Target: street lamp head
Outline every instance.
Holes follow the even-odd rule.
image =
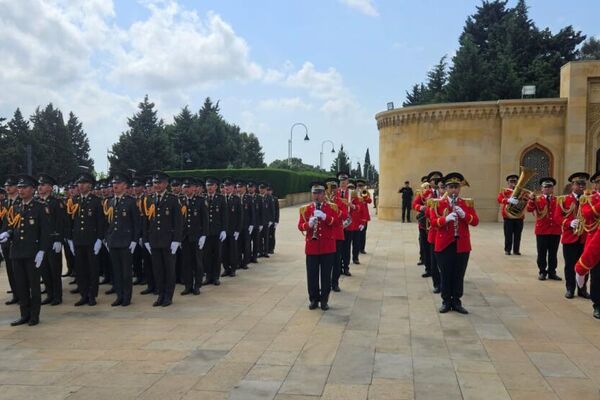
[[[331,153],[335,153],[335,149],[332,147]]]
[[[309,141],[310,140],[308,135],[306,132],[305,136],[304,141]]]

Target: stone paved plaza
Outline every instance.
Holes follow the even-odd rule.
[[[532,226],[525,227],[522,257],[503,256],[501,224],[485,224],[473,229],[474,249],[466,276],[464,304],[472,313],[466,317],[456,313],[438,314],[439,297],[431,293],[430,281],[421,278],[422,268],[417,266],[417,225],[375,221],[369,227],[368,253],[341,284],[342,293],[332,295],[330,311],[308,311],[302,237],[296,228],[297,208],[282,209],[276,255],[233,278],[223,278],[221,287],[205,287],[200,297],[176,295],[173,306],[167,309],[151,307],[152,298],[138,295],[141,288],[136,286],[132,307],[111,308],[112,296],[100,296],[98,307],[72,307],[77,295],[65,295],[65,304],[57,307],[43,306],[40,326],[11,328],[8,323],[17,317],[17,306],[0,306],[0,399],[220,399],[275,399],[279,400],[354,399],[511,399],[515,400],[552,399],[600,399],[600,322],[592,318],[590,301],[564,299],[564,282],[539,282],[536,278],[535,255]],[[3,267],[0,288],[3,294],[8,286]]]

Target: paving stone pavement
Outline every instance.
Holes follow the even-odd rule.
[[[239,273],[236,278],[223,278],[221,287],[203,287],[201,296],[178,296],[168,309],[151,307],[152,298],[138,295],[141,288],[136,286],[132,307],[115,309],[109,306],[114,298],[102,295],[96,307],[73,308],[76,297],[65,292],[65,304],[57,307],[43,306],[40,326],[11,328],[8,323],[17,317],[17,306],[0,306],[0,399],[186,399],[274,399],[278,400],[355,399],[511,399],[515,400],[552,399],[600,399],[600,322],[592,318],[590,301],[563,298],[564,283],[536,280],[535,249],[531,225],[524,230],[523,256],[503,256],[501,224],[484,224],[472,230],[474,247],[466,276],[464,304],[472,313],[466,317],[456,313],[438,314],[439,297],[431,293],[431,281],[421,278],[422,268],[417,266],[417,225],[373,220],[368,229],[367,255],[361,256],[361,265],[352,266],[353,277],[342,279],[342,292],[332,295],[330,311],[308,311],[302,236],[296,229],[297,208],[285,208],[281,212],[276,255]],[[1,294],[8,288],[3,267],[0,280]]]

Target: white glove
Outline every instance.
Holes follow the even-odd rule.
[[[576,274],[576,279],[577,285],[579,288],[583,288],[585,285],[585,275],[581,275],[577,273]]]
[[[233,237],[234,235],[234,240],[237,241],[239,236],[239,232],[234,232]]]
[[[511,197],[507,200],[508,203],[512,205],[516,205],[519,204],[519,200],[517,198]]]
[[[198,245],[199,249],[202,250],[205,244],[206,238],[206,236],[202,236],[199,238]]]
[[[260,225],[259,227],[259,231],[260,233],[263,229],[263,225]]]
[[[457,216],[456,213],[452,212],[446,216],[446,223],[447,223],[451,221],[455,222],[457,220]]]
[[[579,220],[577,219],[573,219],[570,223],[570,227],[575,230],[576,229],[578,228],[579,224]]]
[[[8,240],[9,236],[9,233],[7,232],[4,232],[0,233],[0,243],[4,243]]]
[[[278,222],[275,222],[274,225],[275,228],[277,228],[278,224]]]
[[[179,242],[172,242],[170,247],[172,255],[175,255],[181,243]]]
[[[248,232],[250,236],[251,235],[253,231],[254,227],[255,226],[250,225],[248,228]]]
[[[35,266],[36,268],[40,268],[44,258],[44,251],[38,251],[35,257]]]
[[[314,215],[316,217],[322,220],[324,220],[326,218],[326,214],[323,211],[319,210],[315,210]]]
[[[150,255],[151,253],[151,248],[150,243],[146,242],[145,244],[144,242],[145,247]]]
[[[359,231],[361,231],[361,233],[364,229],[364,225],[359,225]]]
[[[102,241],[99,239],[97,239],[94,245],[93,250],[95,255],[98,255],[100,251],[102,245]]]
[[[131,254],[133,254],[137,245],[137,242],[133,241],[130,244],[129,249]]]
[[[72,254],[72,255],[76,255],[75,254],[74,244],[72,240],[68,240],[67,242],[70,250]]]
[[[273,222],[268,222],[268,227],[271,227],[273,224]]]
[[[458,205],[455,209],[456,214],[458,214],[459,218],[463,219],[465,216],[466,215],[463,209],[459,206]]]
[[[102,242],[104,246],[106,249],[107,250],[109,250],[108,244],[106,240],[102,240],[104,241]]]
[[[316,225],[318,218],[314,216],[310,218],[308,224],[309,222],[309,226],[312,228]]]
[[[55,253],[60,253],[62,249],[62,245],[61,242],[54,242],[52,248]]]
[[[226,239],[227,235],[225,231],[221,231],[219,236],[219,240],[222,242]]]

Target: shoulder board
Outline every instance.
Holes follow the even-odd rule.
[[[308,206],[309,205],[303,205],[305,206],[301,206],[299,209],[299,211],[300,215],[304,215],[305,212]]]
[[[590,200],[590,196],[585,195],[581,195],[579,199],[579,205],[583,205],[589,202]]]
[[[431,198],[426,201],[426,206],[429,208],[435,207],[437,204],[441,199],[439,198]]]
[[[557,196],[556,200],[559,205],[563,205],[567,197],[567,195],[559,195],[561,196]]]
[[[419,190],[416,190],[415,195],[421,196],[420,195],[422,194],[422,190],[421,189],[417,189]]]
[[[463,199],[468,206],[472,208],[474,207],[474,200],[471,198],[463,198]]]
[[[333,202],[328,202],[327,204],[336,212],[338,211],[338,205]]]

